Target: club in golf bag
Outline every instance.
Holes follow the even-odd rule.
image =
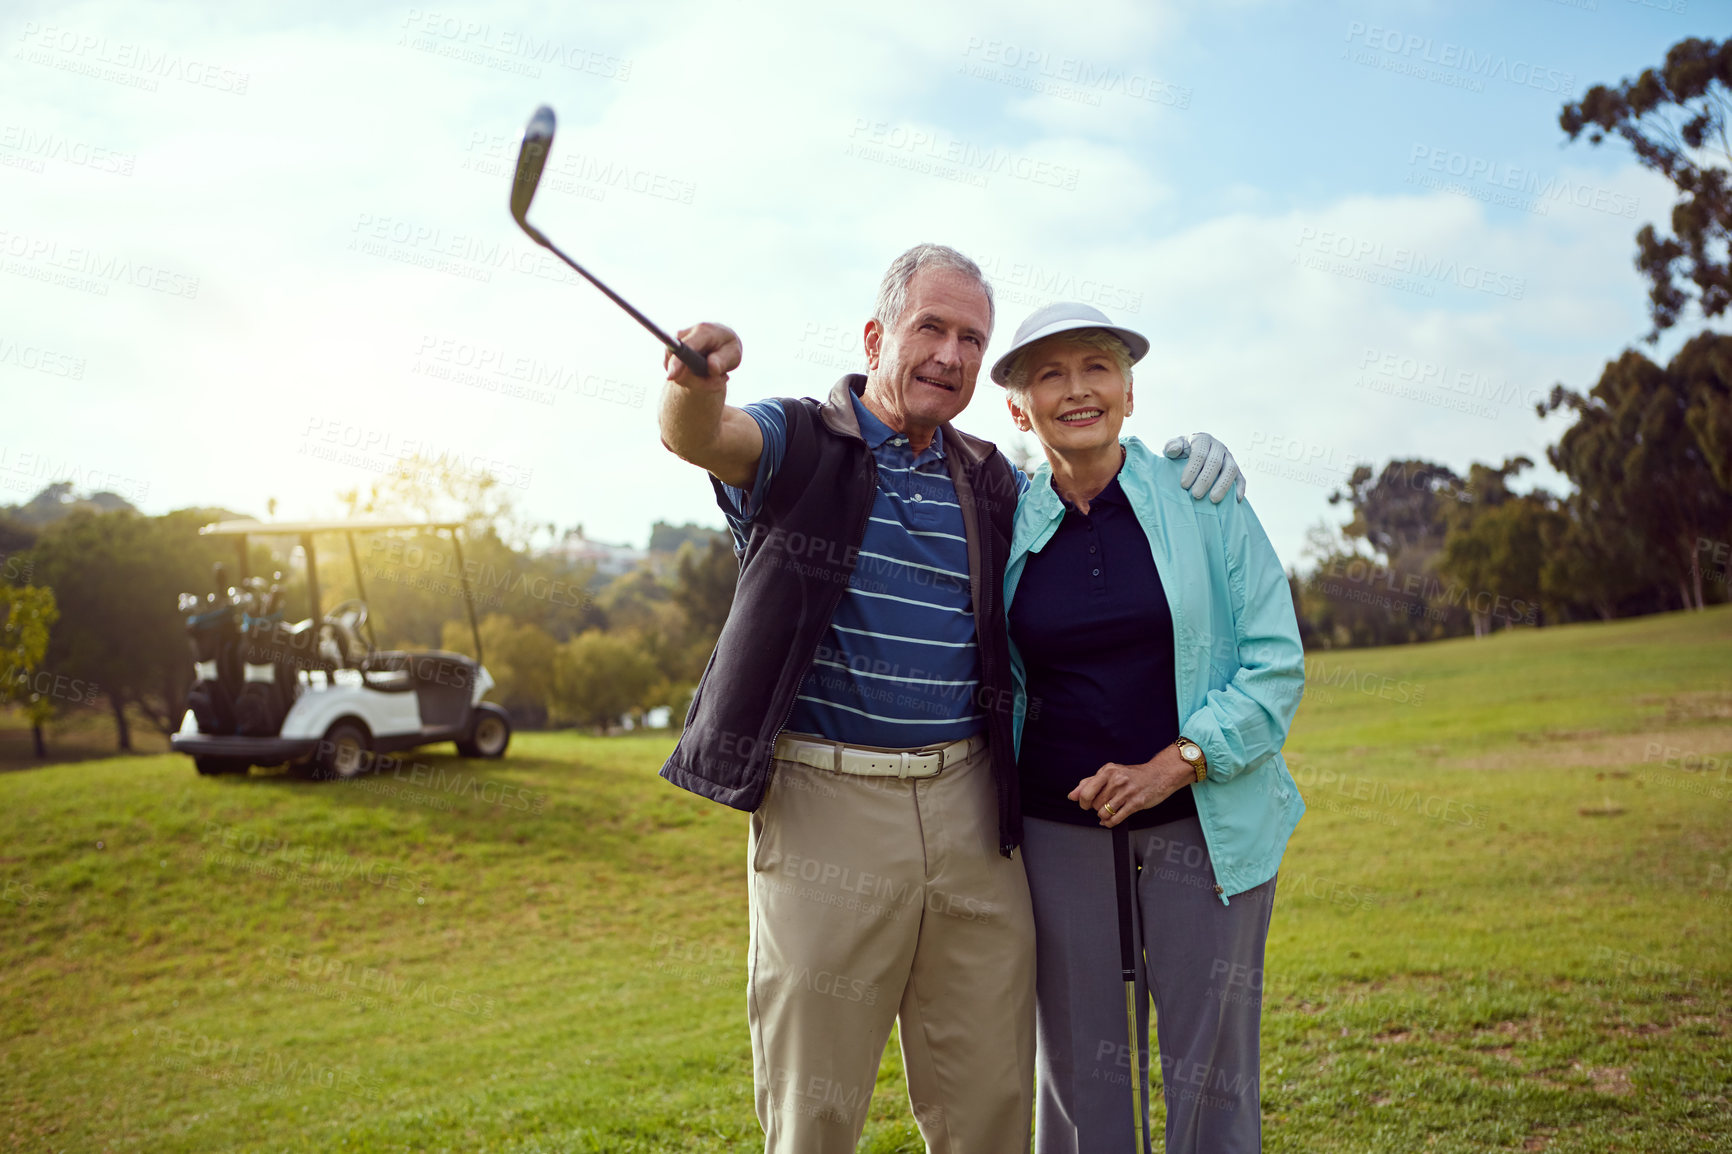
[[[612,300],[650,332],[697,376],[708,378],[706,359],[677,339],[669,335],[617,293],[557,247],[526,218],[551,148],[556,122],[552,108],[544,105],[537,109],[526,126],[514,175],[510,199],[511,214],[523,231],[538,244],[548,249]]]
[[[187,615],[185,620],[195,673],[195,682],[189,692],[188,705],[197,721],[201,733],[233,733],[235,698],[242,686],[238,646],[240,615],[227,584],[225,568],[219,563],[212,567],[215,591],[203,599],[194,594],[182,593],[179,598],[180,611]]]

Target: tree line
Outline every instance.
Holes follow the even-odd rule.
[[[320,534],[314,540],[324,611],[353,596],[365,599],[378,649],[446,649],[474,656],[468,613],[474,610],[494,693],[520,726],[578,725],[605,729],[664,705],[682,714],[727,612],[737,568],[728,535],[704,527],[655,525],[650,565],[611,580],[530,545],[531,531],[498,484],[427,462],[406,462],[367,491],[340,494],[349,515],[361,519],[414,518],[464,522],[461,558],[447,536],[428,533],[357,534],[353,559],[343,534]],[[169,734],[179,728],[194,673],[179,593],[213,593],[213,572],[221,562],[231,584],[240,578],[236,539],[202,536],[200,527],[239,515],[217,507],[146,516],[110,493],[80,500],[58,483],[26,505],[0,509],[0,706],[15,705],[32,727],[38,757],[47,756],[45,732],[57,714],[94,707],[111,716],[118,750],[131,752],[135,723]],[[292,537],[249,537],[247,572],[281,582],[289,621],[310,615],[305,560]]]
[[[1572,142],[1584,134],[1594,146],[1615,137],[1677,190],[1667,233],[1650,223],[1637,232],[1635,266],[1648,284],[1649,344],[1688,321],[1703,327],[1663,366],[1632,347],[1612,358],[1587,393],[1556,384],[1535,415],[1566,414],[1573,420],[1546,456],[1574,487],[1567,495],[1514,491],[1511,483],[1534,463],[1525,457],[1471,464],[1465,477],[1438,463],[1413,458],[1357,468],[1330,500],[1352,511],[1347,523],[1314,528],[1306,547],[1306,565],[1290,574],[1302,631],[1310,648],[1389,644],[1520,626],[1623,617],[1727,602],[1732,561],[1732,338],[1707,328],[1732,306],[1732,155],[1727,133],[1732,88],[1732,42],[1689,38],[1671,47],[1663,64],[1613,86],[1597,85],[1561,111],[1558,124]]]

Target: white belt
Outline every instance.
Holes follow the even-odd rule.
[[[775,758],[833,772],[879,777],[924,778],[936,776],[945,768],[954,766],[986,747],[987,739],[979,735],[930,750],[893,752],[855,747],[837,743],[800,739],[785,734],[778,737],[773,751]]]

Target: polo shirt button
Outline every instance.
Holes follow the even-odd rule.
[[[915,493],[911,499],[915,502],[920,502],[922,498],[921,494]]]
[[[1218,895],[1224,893],[1224,888],[1220,885],[1214,885],[1214,892]]]
[[[1092,570],[1092,575],[1097,577],[1100,575],[1100,571],[1097,567],[1096,569]]]

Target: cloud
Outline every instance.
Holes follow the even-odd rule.
[[[719,521],[703,479],[661,449],[653,420],[662,358],[654,339],[520,234],[504,209],[517,134],[538,102],[556,106],[561,127],[534,217],[554,239],[663,325],[730,322],[746,340],[734,399],[821,393],[858,362],[857,337],[885,264],[917,240],[950,242],[983,261],[1000,295],[998,350],[1025,313],[1055,297],[1087,298],[1153,338],[1132,430],[1152,442],[1204,427],[1227,438],[1251,475],[1253,499],[1287,559],[1324,506],[1315,466],[1412,453],[1454,464],[1541,452],[1547,435],[1524,402],[1480,396],[1462,413],[1459,388],[1403,391],[1406,362],[1468,374],[1468,391],[1588,383],[1624,333],[1642,332],[1640,287],[1628,266],[1635,221],[1605,210],[1615,196],[1637,197],[1645,220],[1669,203],[1661,186],[1631,169],[1548,168],[1606,195],[1529,212],[1486,184],[1401,183],[1433,158],[1384,174],[1386,187],[1333,179],[1326,137],[1307,171],[1273,174],[1242,163],[1215,203],[1180,203],[1198,154],[1256,150],[1205,104],[1178,105],[1201,9],[1123,2],[1077,12],[1028,3],[973,15],[925,3],[832,12],[780,1],[743,8],[591,6],[581,16],[544,4],[353,13],[344,5],[264,17],[90,3],[55,15],[61,26],[105,30],[109,59],[123,42],[181,58],[152,93],[69,70],[75,55],[47,47],[49,63],[7,58],[5,122],[135,156],[129,176],[56,161],[37,172],[0,165],[1,230],[57,244],[55,263],[9,254],[0,269],[0,339],[35,341],[86,361],[77,381],[0,366],[16,443],[149,479],[152,508],[218,503],[256,512],[274,495],[286,517],[334,512],[334,491],[367,482],[403,446],[452,448],[512,470],[528,515],[639,542],[653,519]],[[94,277],[99,292],[50,283],[73,249],[197,279],[196,297]],[[1010,438],[997,388],[984,382],[963,422],[989,437]],[[247,73],[244,96],[183,79],[191,59]],[[17,19],[0,30],[10,52],[26,25]],[[333,436],[346,454],[305,451]]]

